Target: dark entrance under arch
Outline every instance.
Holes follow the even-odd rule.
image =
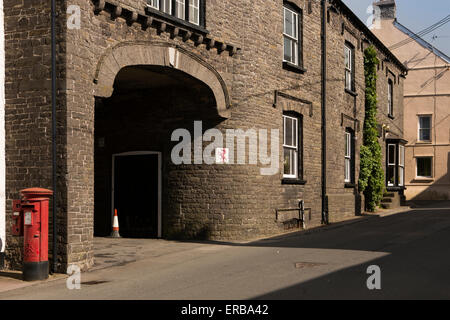
[[[176,213],[177,205],[186,196],[181,177],[186,175],[187,167],[173,165],[171,161],[171,149],[178,142],[171,142],[172,131],[182,128],[193,132],[194,121],[202,120],[204,130],[215,126],[223,120],[218,114],[214,94],[206,84],[181,71],[161,66],[131,66],[123,68],[117,75],[114,84],[114,92],[110,98],[96,98],[95,117],[95,145],[94,236],[107,236],[111,235],[114,209],[118,210],[120,231],[123,237],[149,238],[164,237],[165,231],[169,228]]]

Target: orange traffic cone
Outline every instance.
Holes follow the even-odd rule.
[[[113,221],[113,227],[112,232],[110,237],[115,238],[119,238],[121,237],[119,233],[119,225],[117,209],[115,209]]]

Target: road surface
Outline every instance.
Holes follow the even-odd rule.
[[[166,242],[157,252],[141,254],[140,258],[125,264],[81,274],[81,289],[68,290],[65,279],[0,293],[0,299],[394,299],[450,299],[450,204],[439,207],[422,208],[383,217],[372,217],[359,222],[308,234],[296,233],[245,244],[223,243]],[[369,290],[367,286],[369,275],[366,270],[373,265],[380,267],[381,290]]]

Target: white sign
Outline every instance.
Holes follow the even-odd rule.
[[[229,149],[227,148],[216,148],[216,154],[215,152],[216,158],[216,164],[228,164],[229,162]]]
[[[24,224],[27,225],[32,225],[32,212],[25,212],[25,217]]]

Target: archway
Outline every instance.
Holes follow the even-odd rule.
[[[96,69],[95,78],[94,95],[97,97],[110,97],[113,93],[116,76],[122,68],[133,66],[157,66],[180,71],[204,83],[213,93],[215,100],[218,115],[227,119],[230,115],[230,101],[226,85],[219,73],[210,65],[198,56],[184,49],[166,43],[152,42],[140,42],[138,43],[121,43],[108,50],[101,58]]]
[[[118,210],[121,235],[126,237],[153,238],[163,237],[178,209],[177,204],[191,192],[185,188],[191,183],[191,191],[202,186],[196,184],[196,174],[190,166],[174,166],[171,161],[171,149],[177,143],[171,141],[172,132],[180,127],[193,133],[195,120],[202,120],[204,130],[217,126],[223,119],[223,112],[219,112],[216,93],[204,82],[176,68],[157,65],[134,65],[123,67],[115,76],[111,97],[96,99],[95,118],[95,186],[94,229],[95,236],[108,236],[111,232],[112,219],[114,210]]]

